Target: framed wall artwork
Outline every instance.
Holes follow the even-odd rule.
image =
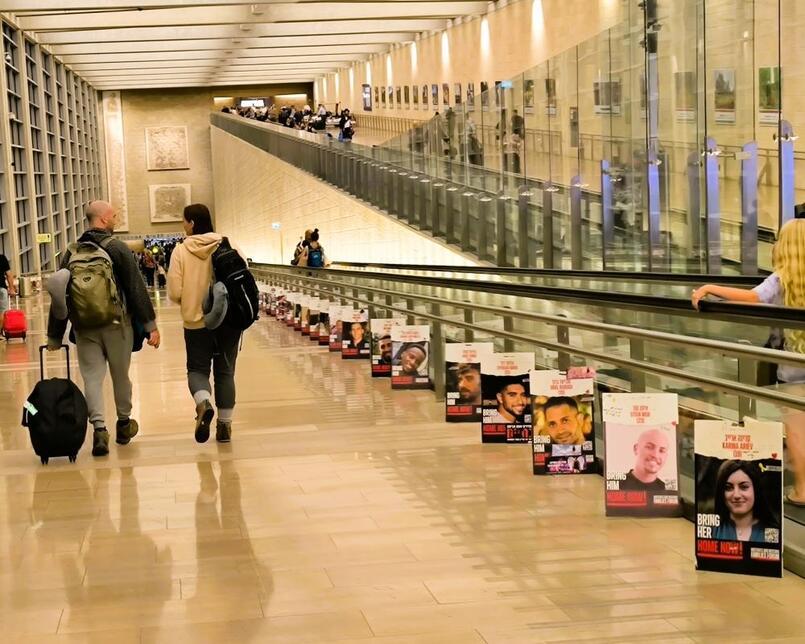
[[[150,219],[152,223],[182,222],[184,208],[191,203],[191,184],[153,184],[149,187]]]
[[[371,112],[372,110],[372,105],[371,86],[367,84],[362,84],[362,94],[363,110]]]
[[[719,123],[732,124],[736,122],[736,94],[735,69],[717,69],[713,71],[714,79],[714,94],[715,122]]]
[[[189,169],[189,159],[187,127],[183,126],[169,126],[149,127],[145,128],[147,170],[154,171]]]
[[[781,76],[779,67],[761,67],[758,71],[758,99],[759,123],[763,125],[778,125],[781,101]]]
[[[533,79],[525,79],[523,86],[523,102],[525,114],[533,114],[535,110],[534,81]]]

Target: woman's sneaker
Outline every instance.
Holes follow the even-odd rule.
[[[217,442],[224,443],[230,442],[231,438],[231,423],[218,420],[216,426],[216,438]]]
[[[195,439],[198,443],[204,443],[209,439],[210,431],[210,425],[214,415],[214,410],[209,400],[204,400],[196,406],[196,416]]]

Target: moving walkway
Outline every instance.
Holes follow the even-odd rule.
[[[678,450],[682,480],[681,493],[689,516],[693,506],[693,424],[696,419],[723,419],[736,422],[747,416],[779,421],[783,409],[805,409],[804,395],[763,381],[760,366],[783,363],[805,368],[804,355],[763,348],[771,327],[805,330],[805,311],[770,306],[704,301],[700,313],[690,308],[689,293],[677,295],[672,290],[685,290],[714,276],[683,276],[668,284],[651,277],[617,278],[604,274],[598,281],[625,286],[622,291],[592,288],[584,275],[527,275],[506,270],[444,267],[342,266],[321,270],[255,263],[255,277],[268,284],[313,295],[335,302],[366,307],[371,317],[405,316],[411,323],[430,323],[432,330],[431,374],[437,398],[444,395],[444,342],[492,341],[497,351],[534,351],[537,367],[564,369],[583,365],[596,367],[598,392],[677,392],[680,399],[680,426]],[[786,567],[805,574],[805,511],[786,504]],[[603,454],[601,423],[596,422],[596,454]],[[732,285],[752,286],[758,279],[730,278]],[[541,279],[553,280],[549,286],[539,283]]]

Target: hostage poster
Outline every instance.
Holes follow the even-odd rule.
[[[593,429],[594,371],[583,367],[571,369],[566,372],[551,370],[533,370],[530,374],[530,389],[533,407],[534,429],[532,446],[533,460],[533,471],[534,475],[555,474],[582,474],[595,473],[596,469]]]
[[[665,517],[681,515],[677,453],[678,394],[662,393],[650,394],[637,393],[633,394],[603,394],[602,399],[602,412],[605,442],[605,503],[607,516],[652,516]]]
[[[743,425],[722,421],[695,420],[694,429],[696,528],[695,550],[697,569],[742,574],[781,577],[783,568],[782,485],[783,425],[776,422],[761,422],[746,418]]]
[[[482,417],[481,366],[482,357],[494,354],[494,343],[446,343],[445,348],[445,355],[446,365],[445,376],[446,380],[445,397],[446,406],[445,413],[447,422],[479,422]]]
[[[330,308],[329,322],[330,320],[329,349],[330,352],[341,352],[343,341],[343,318],[351,316],[353,309],[351,306],[335,305]]]
[[[334,306],[332,302],[320,300],[318,323],[318,346],[329,346],[330,330],[330,309]]]
[[[371,373],[372,377],[391,377],[392,350],[392,340],[391,335],[392,327],[396,325],[403,324],[404,320],[400,318],[382,318],[370,320],[371,338]]]
[[[353,310],[346,316],[342,322],[342,346],[341,355],[343,359],[369,359],[371,350],[368,335],[368,314],[366,310],[363,309],[359,310]]]
[[[532,424],[529,389],[529,372],[534,366],[534,353],[502,353],[489,356],[482,356],[481,363],[482,409],[482,421],[481,425],[482,443],[525,443],[531,440]]]
[[[312,297],[309,302],[309,336],[311,341],[318,343],[319,335],[319,324],[320,310],[322,302],[319,298]]]
[[[426,325],[393,325],[391,331],[392,345],[391,384],[393,389],[428,389],[432,387],[429,374],[430,340],[430,327]]]

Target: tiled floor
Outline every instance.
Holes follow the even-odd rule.
[[[185,389],[180,325],[176,308],[162,300],[159,307],[164,346],[137,354],[132,372],[142,433],[129,447],[115,448],[107,459],[92,459],[86,447],[74,466],[61,458],[42,468],[18,423],[21,404],[36,379],[35,353],[44,320],[37,300],[27,301],[33,332],[27,344],[0,345],[0,620],[3,643],[155,643],[340,642],[441,644],[483,642],[805,642],[805,581],[788,573],[782,581],[695,572],[691,556],[693,526],[682,519],[648,521],[604,519],[600,477],[534,478],[524,447],[480,445],[477,427],[441,423],[439,406],[428,392],[391,392],[387,382],[369,378],[366,362],[343,362],[267,318],[247,333],[238,371],[239,404],[230,446],[198,445],[192,439],[193,405]]]

